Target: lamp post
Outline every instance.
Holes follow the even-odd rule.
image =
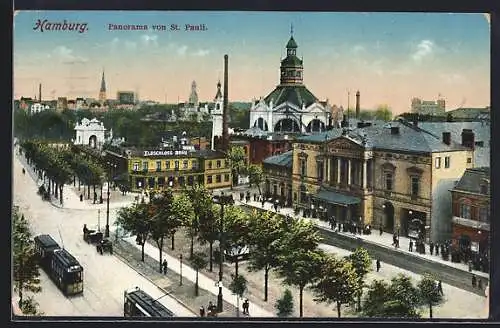
[[[182,286],[183,282],[182,266],[183,262],[183,255],[181,254],[179,254],[180,266],[180,281],[179,285]]]
[[[217,306],[218,312],[222,312],[223,306],[222,282],[223,278],[223,269],[224,247],[224,234],[223,230],[224,226],[224,206],[229,205],[234,203],[233,196],[231,195],[227,196],[226,197],[222,191],[220,196],[214,196],[213,199],[214,203],[219,204],[221,207],[220,219],[219,234],[220,234],[219,241],[220,258],[219,259],[219,283],[218,281],[219,293],[217,299]]]
[[[105,237],[108,238],[109,236],[109,212],[110,192],[110,188],[112,169],[113,167],[113,169],[117,167],[117,165],[108,161],[109,162],[106,162],[108,170],[107,179],[107,191],[106,212],[106,220],[105,233]],[[102,152],[102,156],[106,156],[106,151]]]

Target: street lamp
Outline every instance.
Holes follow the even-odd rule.
[[[108,170],[108,174],[107,175],[108,179],[107,183],[108,183],[107,188],[107,192],[106,213],[106,220],[105,233],[105,237],[108,238],[109,236],[109,212],[110,192],[110,185],[111,181],[112,167],[114,170],[117,166],[117,165],[108,161],[109,162],[106,162]],[[106,151],[105,151],[101,154],[106,157]]]
[[[180,266],[180,281],[179,285],[182,286],[183,280],[182,268],[183,260],[183,255],[181,254],[179,254]]]
[[[219,280],[218,284],[219,288],[219,293],[217,299],[217,306],[218,312],[222,312],[223,306],[222,282],[223,278],[223,268],[224,246],[224,235],[223,231],[224,225],[224,205],[230,205],[234,203],[233,195],[225,196],[223,191],[220,196],[213,196],[213,202],[220,205],[221,207],[220,219],[219,234],[220,234],[219,241],[220,258],[219,259]]]

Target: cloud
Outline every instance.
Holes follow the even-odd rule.
[[[356,54],[360,54],[364,52],[366,50],[364,46],[360,45],[356,45],[351,49],[352,53]]]
[[[135,42],[126,40],[124,43],[125,47],[126,48],[132,50],[136,49],[137,45],[137,43]]]
[[[210,50],[205,50],[201,49],[193,53],[193,56],[196,56],[203,57],[209,54],[210,52]]]
[[[57,46],[53,51],[51,55],[52,56],[65,62],[70,63],[85,63],[89,60],[81,56],[77,55],[75,55],[73,50],[65,46]]]
[[[177,53],[182,56],[186,54],[188,47],[185,45],[183,45],[177,48]]]
[[[416,46],[416,50],[411,56],[413,60],[419,62],[423,60],[423,59],[432,55],[435,49],[435,43],[430,40],[423,40],[419,42],[420,43]]]
[[[156,35],[147,35],[147,34],[141,36],[141,39],[144,45],[149,46],[158,46],[158,36]]]
[[[442,80],[449,84],[459,84],[466,83],[467,81],[467,80],[463,75],[456,73],[452,73],[450,74],[441,74],[439,75]]]

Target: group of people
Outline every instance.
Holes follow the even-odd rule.
[[[217,315],[217,309],[215,305],[210,301],[207,307],[207,311],[205,314],[205,307],[203,306],[200,307],[200,317],[206,317],[204,316],[211,317],[216,317]]]

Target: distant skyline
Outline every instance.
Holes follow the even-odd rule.
[[[354,108],[355,92],[360,91],[361,109],[372,109],[381,104],[388,104],[396,114],[409,111],[412,97],[435,101],[440,94],[445,98],[447,109],[454,109],[462,105],[466,107],[482,107],[490,105],[490,33],[489,24],[484,14],[446,13],[310,13],[288,12],[208,12],[42,11],[20,11],[14,16],[14,98],[38,96],[38,84],[43,83],[42,96],[44,100],[65,96],[71,98],[79,96],[97,98],[103,69],[106,75],[107,97],[115,99],[117,91],[137,91],[140,99],[172,103],[188,100],[192,81],[196,81],[200,101],[212,101],[216,93],[216,83],[223,78],[223,55],[229,54],[229,101],[249,101],[263,97],[272,91],[279,82],[279,68],[293,23],[293,35],[298,45],[297,54],[304,59],[304,84],[321,100],[328,99],[331,104],[347,107],[349,89],[351,94],[350,105]],[[87,23],[87,31],[54,31],[34,29],[39,19],[51,22]],[[121,31],[109,29],[109,24],[148,25],[148,30]],[[184,31],[185,24],[205,24],[207,31]],[[166,25],[166,31],[154,31],[152,25]],[[170,31],[170,24],[177,24],[181,31]]]

